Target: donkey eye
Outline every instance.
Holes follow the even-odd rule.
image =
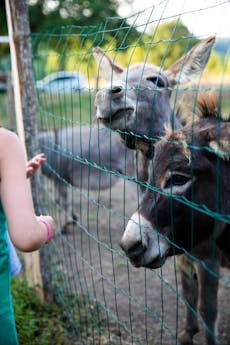
[[[178,174],[172,174],[166,182],[164,188],[164,189],[168,189],[175,186],[183,186],[188,183],[191,179],[191,177],[189,176]]]
[[[158,76],[154,76],[152,77],[148,77],[147,80],[151,82],[156,86],[160,88],[164,88],[165,86],[164,81]]]

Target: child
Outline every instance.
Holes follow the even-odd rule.
[[[9,249],[7,241],[7,227],[11,239],[14,245],[20,250],[26,252],[30,252],[39,249],[43,244],[48,243],[53,234],[54,228],[54,221],[52,217],[48,216],[35,216],[31,191],[30,186],[26,178],[26,163],[23,148],[16,134],[0,127],[0,345],[17,345],[18,343],[15,324],[12,299],[10,285],[10,272]],[[32,170],[29,169],[29,176]],[[32,163],[36,166],[37,162]]]

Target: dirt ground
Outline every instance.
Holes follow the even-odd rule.
[[[181,295],[180,274],[176,268],[174,258],[168,259],[162,269],[152,270],[132,267],[123,254],[119,246],[119,242],[128,219],[137,206],[137,193],[133,184],[121,180],[109,190],[96,192],[74,189],[73,194],[75,211],[78,215],[79,226],[69,227],[67,233],[60,236],[55,240],[58,245],[59,257],[64,257],[64,264],[59,262],[59,268],[65,272],[67,279],[65,283],[67,291],[88,295],[93,302],[99,303],[102,307],[109,333],[107,342],[100,340],[97,344],[120,344],[127,345],[132,344],[157,345],[161,344],[168,345],[177,344],[176,338],[183,325],[184,313],[184,303]],[[219,328],[222,344],[230,344],[230,303],[229,288],[221,280],[219,292]],[[204,330],[201,325],[201,332],[194,337],[194,345],[204,345]],[[229,282],[230,272],[223,269],[222,274]]]

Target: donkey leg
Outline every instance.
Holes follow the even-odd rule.
[[[182,345],[193,345],[193,337],[199,330],[198,322],[196,316],[193,311],[194,309],[196,312],[198,301],[198,282],[196,273],[192,263],[185,255],[184,255],[179,258],[179,264],[181,271],[182,292],[183,296],[190,306],[186,308],[185,325],[183,330],[179,335],[178,339]]]
[[[207,327],[206,332],[206,341],[207,345],[217,345],[218,341],[214,337],[218,335],[218,286],[219,282],[218,278],[211,276],[209,272],[203,267],[199,263],[198,268],[198,278],[200,286],[199,291],[199,312]],[[216,259],[214,263],[210,258],[204,261],[208,267],[209,267],[217,274],[219,273],[220,265],[219,259]]]
[[[77,218],[73,213],[73,208],[70,191],[67,186],[62,183],[58,183],[58,186],[57,184],[60,205],[63,210],[64,214],[64,220],[62,225],[61,223],[62,232],[64,232],[67,230],[67,226],[74,223],[74,220],[75,222]]]

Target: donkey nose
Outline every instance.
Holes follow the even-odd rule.
[[[131,260],[135,260],[135,259],[140,257],[143,256],[147,248],[143,245],[142,241],[138,241],[130,246],[125,243],[124,243],[121,241],[120,245],[122,249]]]
[[[122,90],[122,86],[113,86],[111,90],[112,95],[113,94],[116,94],[121,93],[123,89]]]

